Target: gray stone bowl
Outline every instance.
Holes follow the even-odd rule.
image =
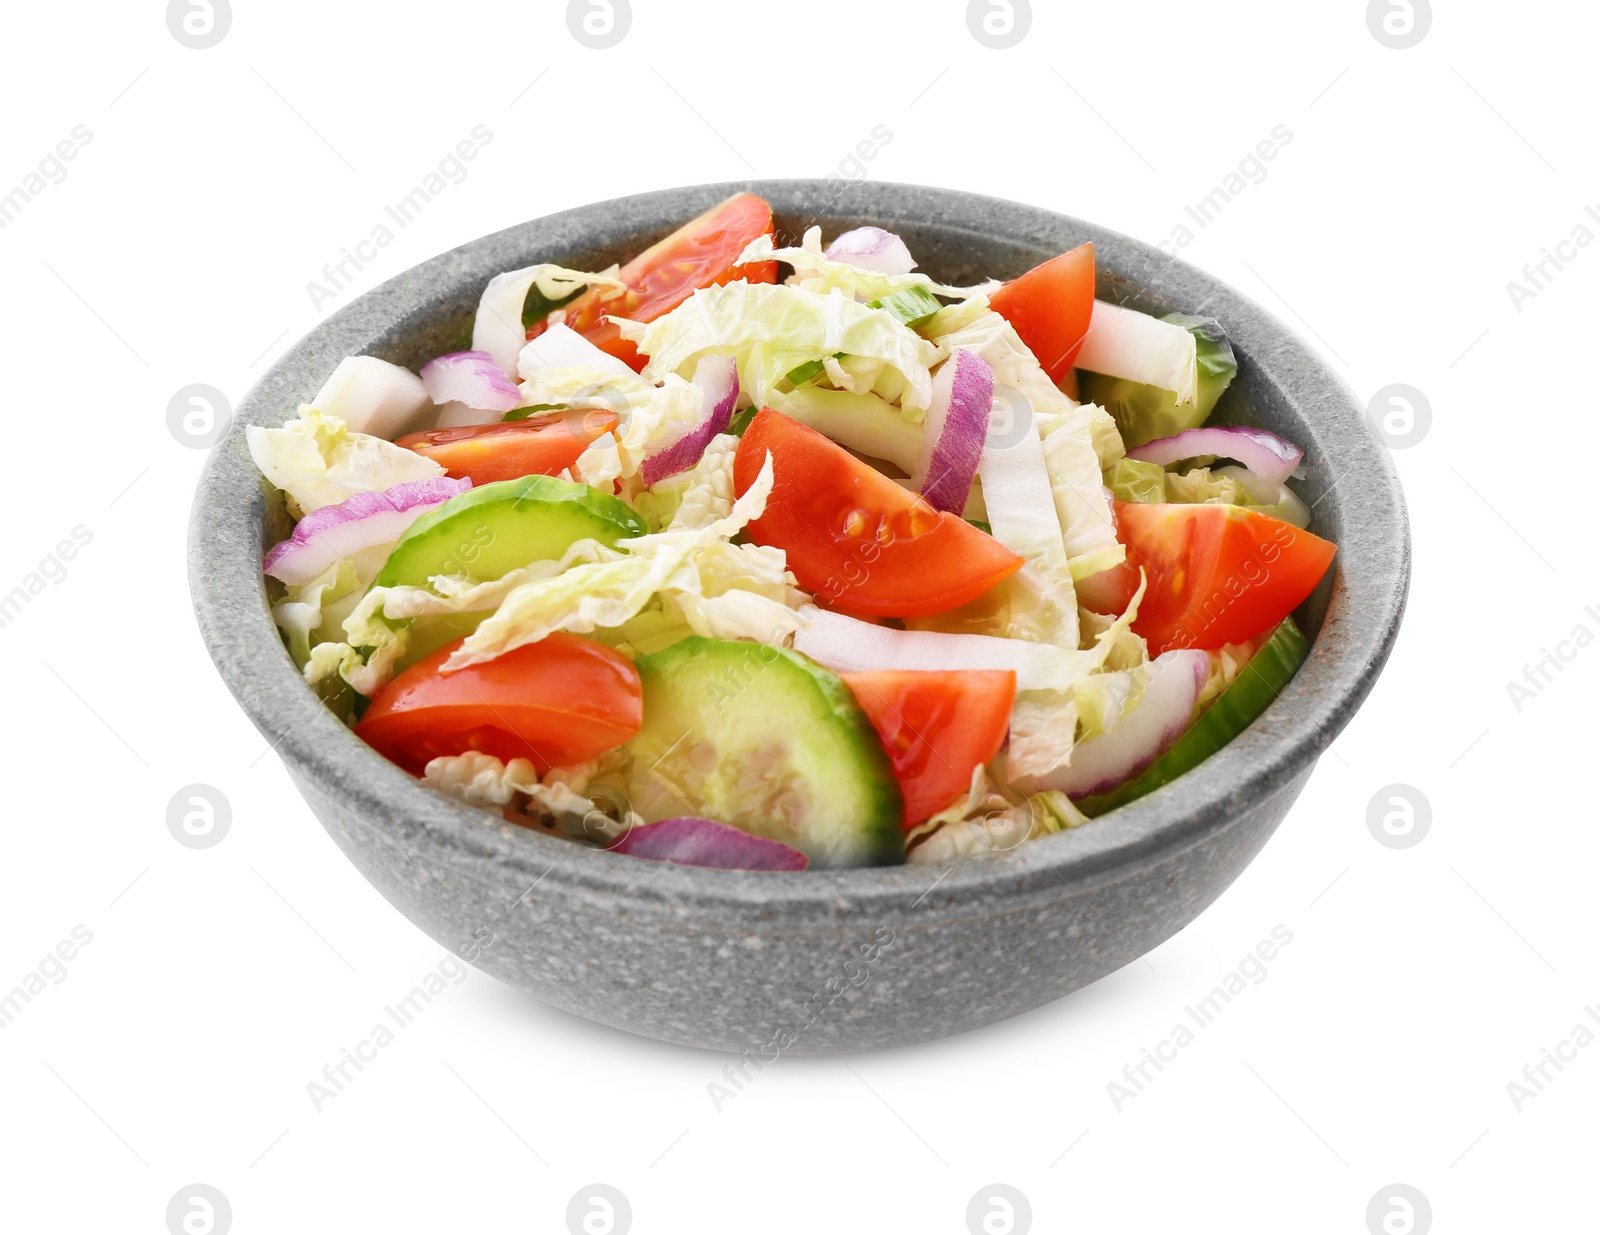
[[[537,998],[595,1021],[672,1042],[736,1052],[837,1053],[920,1042],[985,1025],[1058,999],[1134,960],[1194,920],[1242,871],[1288,812],[1321,755],[1369,692],[1395,640],[1407,592],[1410,550],[1404,498],[1391,462],[1350,393],[1308,347],[1254,303],[1212,277],[1125,236],[1049,211],[958,191],[876,183],[801,180],[694,186],[598,203],[519,225],[448,252],[403,273],[329,318],[294,346],[247,395],[204,469],[193,508],[189,549],[192,594],[201,631],[219,671],[337,845],[387,899],[443,947]],[[1299,675],[1244,735],[1182,779],[1085,827],[941,869],[919,866],[789,874],[728,872],[649,863],[523,830],[426,788],[366,747],[322,707],[292,666],[269,615],[259,561],[287,517],[248,459],[243,426],[282,423],[346,354],[370,353],[410,367],[466,345],[479,292],[494,273],[547,259],[590,270],[629,256],[730,193],[747,188],[768,198],[787,237],[818,221],[827,233],[871,222],[900,232],[931,275],[957,284],[1013,275],[1086,239],[1096,242],[1099,296],[1153,312],[1206,312],[1225,323],[1241,365],[1218,418],[1266,426],[1306,448],[1302,495],[1314,504],[1315,530],[1340,546],[1334,571],[1298,614],[1314,645]]]

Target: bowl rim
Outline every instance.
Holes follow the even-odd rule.
[[[1363,408],[1341,379],[1292,331],[1242,293],[1184,261],[1112,230],[1042,208],[954,189],[833,178],[702,183],[574,207],[491,233],[413,266],[328,316],[279,357],[239,403],[225,436],[210,450],[196,488],[189,528],[190,588],[201,635],[225,684],[303,789],[306,782],[388,837],[435,860],[565,885],[604,899],[673,908],[680,896],[699,909],[718,907],[833,919],[841,911],[908,906],[908,893],[931,912],[953,912],[974,896],[1077,893],[1200,844],[1239,816],[1298,783],[1367,696],[1393,647],[1406,604],[1411,554],[1405,500],[1392,459],[1368,426]],[[1085,826],[947,864],[759,874],[673,866],[671,885],[640,868],[658,866],[508,824],[419,782],[376,754],[325,709],[290,661],[270,615],[260,565],[266,485],[245,448],[245,425],[282,423],[346,354],[384,353],[469,290],[472,303],[488,277],[536,261],[568,261],[576,251],[606,248],[606,234],[667,230],[739,190],[760,193],[780,215],[848,227],[868,222],[995,239],[1048,256],[1088,239],[1097,244],[1097,295],[1148,308],[1210,312],[1222,319],[1244,364],[1305,422],[1306,459],[1336,473],[1312,506],[1331,496],[1341,524],[1329,610],[1303,667],[1267,711],[1233,742],[1176,781]]]

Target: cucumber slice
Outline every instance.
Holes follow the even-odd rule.
[[[805,853],[815,868],[835,868],[893,864],[904,861],[901,793],[875,730],[839,677],[794,652],[757,643],[692,636],[637,660],[644,700],[642,727],[628,745],[635,759],[630,791],[634,807],[648,819],[693,814],[731,824],[749,833],[781,841]]]
[[[375,582],[375,586],[424,586],[435,575],[462,574],[484,581],[496,580],[511,570],[537,561],[558,559],[574,542],[590,538],[611,546],[623,538],[642,536],[648,531],[641,517],[621,500],[583,484],[537,475],[475,487],[416,520],[398,541]]]
[[[1294,675],[1308,654],[1309,644],[1291,618],[1286,618],[1230,685],[1166,752],[1135,778],[1110,791],[1079,800],[1076,805],[1086,816],[1097,816],[1132,801],[1176,779],[1231,742],[1259,716]]]
[[[1078,371],[1080,396],[1086,401],[1101,405],[1114,419],[1128,449],[1204,424],[1237,372],[1237,362],[1226,333],[1214,318],[1172,313],[1159,320],[1187,329],[1195,337],[1198,387],[1194,404],[1179,405],[1174,392],[1153,386],[1083,370]]]

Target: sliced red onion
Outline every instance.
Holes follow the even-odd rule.
[[[1128,457],[1165,466],[1199,456],[1215,456],[1236,460],[1268,484],[1281,485],[1291,476],[1304,457],[1304,452],[1292,443],[1266,430],[1244,426],[1211,426],[1192,429],[1152,441],[1128,451]]]
[[[440,355],[421,367],[420,377],[431,399],[439,405],[458,402],[475,409],[503,413],[521,406],[521,396],[516,386],[490,354],[483,351],[465,351]]]
[[[417,518],[471,488],[471,479],[435,478],[406,482],[383,491],[360,493],[339,504],[321,507],[301,519],[290,538],[275,545],[263,558],[264,572],[294,587],[306,584],[335,563],[363,550],[395,542]]]
[[[733,870],[768,871],[804,871],[809,861],[803,853],[776,840],[752,835],[730,825],[698,817],[676,817],[632,828],[610,847],[611,851],[635,857],[684,865]]]
[[[711,440],[727,429],[740,391],[736,363],[731,356],[706,355],[698,363],[691,383],[702,392],[702,420],[675,440],[644,459],[640,468],[640,477],[647,487],[665,478],[692,468],[700,459]]]
[[[433,401],[421,380],[409,370],[371,356],[351,356],[343,359],[313,399],[311,403],[324,413],[340,418],[350,431],[392,439],[420,426],[414,423],[425,410],[431,411]]]
[[[1145,684],[1132,705],[1121,712],[1111,726],[1074,746],[1066,766],[1041,778],[1038,788],[1058,790],[1075,799],[1114,788],[1143,770],[1180,737],[1193,720],[1194,707],[1209,675],[1209,655],[1193,648],[1166,652],[1148,664]]]
[[[1052,644],[994,636],[897,629],[878,625],[808,606],[802,613],[808,622],[794,636],[794,650],[838,673],[880,670],[1014,670],[1019,691],[1065,688],[1092,668],[1097,658],[1094,652],[1071,651]]]
[[[887,275],[902,275],[911,273],[916,264],[903,240],[895,234],[873,226],[865,226],[842,233],[829,245],[824,254],[828,259]]]
[[[993,399],[994,380],[992,368],[980,355],[956,348],[934,378],[929,408],[923,426],[922,448],[911,477],[913,485],[935,509],[960,515],[966,505],[984,448]]]

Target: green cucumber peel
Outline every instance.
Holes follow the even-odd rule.
[[[1262,713],[1299,669],[1309,652],[1309,643],[1290,617],[1285,619],[1213,704],[1194,721],[1174,745],[1137,776],[1114,789],[1079,800],[1076,805],[1087,816],[1096,817],[1135,800],[1175,780],[1230,743]]]
[[[583,484],[549,476],[535,475],[473,487],[414,521],[398,541],[372,586],[425,586],[433,575],[460,574],[489,581],[532,561],[557,559],[575,540],[594,539],[609,545],[622,539],[643,536],[649,530],[641,517],[621,499]]]

